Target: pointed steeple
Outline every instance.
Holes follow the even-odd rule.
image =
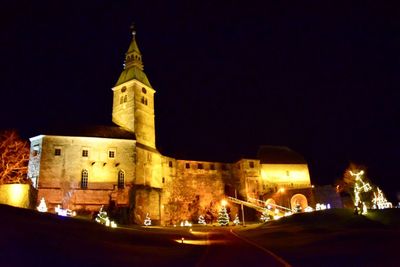
[[[142,59],[142,55],[138,47],[136,40],[136,29],[133,23],[131,27],[132,36],[132,40],[128,49],[125,55],[124,70],[121,74],[116,84],[119,85],[133,79],[135,79],[150,87],[151,86],[144,71],[144,67]]]
[[[139,68],[141,71],[144,68],[142,60],[142,56],[138,47],[136,40],[136,30],[134,25],[133,23],[131,27],[132,35],[132,40],[127,52],[125,56],[125,60],[124,69],[131,68],[129,67],[135,66]]]

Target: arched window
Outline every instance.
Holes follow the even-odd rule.
[[[87,189],[88,185],[88,171],[85,169],[83,169],[81,173],[81,188],[83,189]]]
[[[143,86],[142,88],[142,93],[146,94],[147,92],[147,91]]]
[[[124,102],[127,102],[127,95],[125,95],[124,98]]]
[[[120,170],[118,173],[118,188],[120,189],[124,188],[124,178],[125,174],[124,171]]]
[[[124,103],[123,102],[123,96],[121,96],[120,99],[120,104]]]

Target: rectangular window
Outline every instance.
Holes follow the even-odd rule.
[[[82,152],[82,157],[88,157],[88,150],[87,149],[83,149]]]
[[[215,170],[215,165],[214,164],[210,164],[210,170]]]
[[[55,156],[61,156],[61,148],[55,148],[54,153]]]
[[[186,169],[189,169],[190,168],[190,164],[188,163],[186,163],[185,166]]]
[[[249,167],[252,168],[254,168],[254,162],[250,161],[249,163]]]
[[[173,165],[172,161],[169,161],[169,167],[172,168],[173,166]]]
[[[108,157],[111,158],[115,158],[116,151],[114,150],[109,150],[108,153]]]
[[[225,171],[227,170],[227,168],[226,164],[221,164],[221,169]]]
[[[198,169],[203,169],[203,164],[202,163],[198,163]]]

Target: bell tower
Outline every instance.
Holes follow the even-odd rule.
[[[132,25],[132,40],[128,49],[125,55],[124,69],[121,74],[116,84],[113,88],[113,102],[112,121],[127,130],[135,133],[137,142],[151,148],[156,148],[155,141],[154,103],[154,97],[155,91],[152,87],[144,71],[144,67],[142,59],[142,55],[138,47],[136,40],[136,30]]]

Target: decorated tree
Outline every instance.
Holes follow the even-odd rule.
[[[206,223],[203,215],[200,215],[198,219],[198,224],[205,225],[206,225]]]
[[[17,183],[29,183],[29,180],[27,178],[27,168],[29,160],[29,146],[28,142],[20,139],[16,131],[12,131],[8,131],[0,132],[0,184]]]
[[[38,211],[41,212],[47,212],[48,210],[46,203],[44,198],[42,196],[39,206],[37,208]]]
[[[381,209],[390,208],[392,207],[392,203],[387,201],[387,200],[384,195],[382,191],[378,186],[377,188],[377,192],[374,192],[374,197],[372,201],[373,203],[373,208],[376,209]]]
[[[220,210],[218,214],[218,220],[217,218],[218,223],[222,226],[226,226],[229,225],[229,216],[226,209],[225,205],[222,205]]]

